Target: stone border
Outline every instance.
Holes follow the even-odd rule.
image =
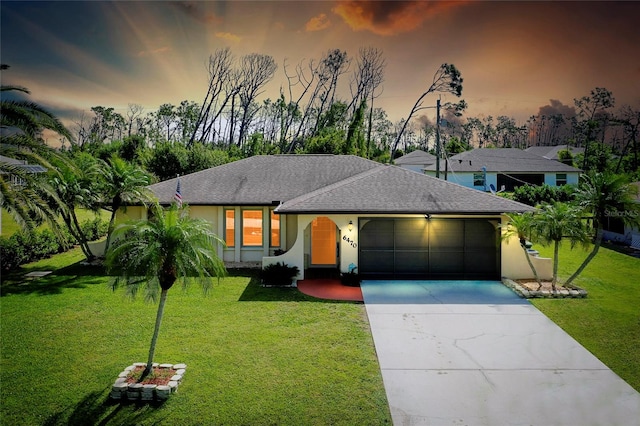
[[[515,281],[505,277],[503,277],[502,282],[504,285],[512,289],[518,295],[523,298],[583,298],[587,297],[587,291],[577,287],[574,289],[567,289],[565,288],[559,289],[554,293],[553,291],[544,289],[540,290],[530,290],[522,286]]]
[[[119,375],[112,387],[110,394],[110,398],[114,400],[143,401],[164,401],[168,399],[171,394],[176,393],[187,368],[186,364],[165,364],[153,363],[153,367],[166,368],[176,370],[175,373],[167,385],[163,385],[132,383],[130,384],[126,383],[126,378],[132,370],[140,366],[145,367],[147,364],[143,362],[136,362],[123,370]]]

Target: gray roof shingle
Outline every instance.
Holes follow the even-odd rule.
[[[394,164],[399,165],[422,165],[433,164],[436,160],[435,156],[427,152],[420,150],[415,150],[410,153],[400,157],[394,160]]]
[[[561,173],[580,172],[581,170],[554,160],[550,160],[535,154],[515,148],[481,148],[467,151],[450,157],[448,167],[449,171],[458,172],[477,172],[481,171],[483,166],[490,172],[508,172],[535,173],[554,172]],[[435,165],[426,166],[424,170],[435,171]],[[441,171],[445,169],[445,165],[443,161],[440,166]]]
[[[385,165],[355,156],[329,155],[276,155],[272,156],[256,156],[180,177],[182,200],[191,205],[271,205],[275,202],[282,203],[276,210],[281,213],[325,212],[392,213],[460,213],[491,214],[533,210],[529,206],[395,166]],[[177,183],[177,178],[149,186],[163,204],[172,203]]]
[[[392,213],[401,214],[418,213],[422,214],[431,213],[497,214],[507,212],[520,212],[534,210],[530,206],[429,176],[416,173],[396,166],[380,166],[334,184],[285,202],[275,210],[279,213]]]
[[[184,202],[193,205],[269,205],[275,201],[283,201],[291,199],[376,167],[381,164],[356,156],[316,155],[270,155],[251,157],[180,177],[181,193]],[[172,202],[176,189],[177,178],[153,184],[149,187],[164,205]]]

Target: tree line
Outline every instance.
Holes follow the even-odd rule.
[[[453,140],[459,148],[552,146],[562,144],[586,149],[586,154],[576,166],[587,170],[604,168],[598,157],[615,155],[618,159],[617,172],[634,172],[640,167],[638,137],[640,121],[640,109],[627,105],[617,107],[613,93],[602,87],[595,87],[588,95],[573,99],[573,106],[563,105],[554,99],[522,124],[507,116],[464,117],[468,105],[465,101],[443,104],[440,123],[430,119],[422,110],[435,107],[435,99],[425,98],[427,94],[448,93],[461,96],[463,79],[453,64],[442,64],[405,118],[395,122],[389,120],[387,112],[375,104],[383,91],[386,61],[380,49],[369,47],[360,49],[354,58],[341,49],[331,49],[319,58],[292,65],[285,61],[282,65],[285,77],[278,99],[261,98],[267,84],[273,80],[278,66],[272,56],[255,53],[236,58],[230,48],[217,49],[208,59],[208,80],[201,101],[184,100],[178,105],[164,103],[154,111],[146,111],[139,104],[131,103],[122,115],[112,107],[96,106],[75,121],[73,148],[88,149],[137,136],[142,138],[141,146],[151,148],[166,143],[182,145],[189,149],[199,142],[204,146],[244,155],[298,153],[322,153],[353,154],[384,162],[416,149],[435,152],[438,132],[443,145]]]

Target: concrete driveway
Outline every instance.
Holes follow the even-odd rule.
[[[394,425],[577,425],[640,425],[640,395],[589,352],[528,302],[519,298],[499,282],[364,281],[361,286]]]

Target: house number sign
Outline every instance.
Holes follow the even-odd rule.
[[[357,248],[357,243],[349,238],[345,235],[342,239],[348,243],[354,248]]]

